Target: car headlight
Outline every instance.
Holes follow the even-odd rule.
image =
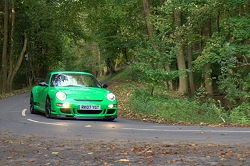
[[[115,99],[115,95],[114,94],[110,92],[110,93],[107,94],[107,99],[111,101],[114,101]]]
[[[63,92],[58,92],[57,91],[56,96],[59,100],[65,100],[66,98],[66,94]]]

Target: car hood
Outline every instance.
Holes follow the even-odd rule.
[[[109,91],[109,90],[103,88],[89,87],[55,87],[56,91],[60,91],[64,92],[67,96],[67,98],[72,98],[76,100],[102,100],[107,97],[106,96]]]

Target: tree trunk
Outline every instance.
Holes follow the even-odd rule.
[[[107,73],[105,74],[114,74],[116,72],[114,68],[115,65],[113,59],[111,58],[107,58],[106,61],[107,69]]]
[[[190,92],[192,96],[194,96],[195,90],[194,76],[193,72],[192,59],[193,59],[192,54],[192,48],[189,44],[188,49],[188,67],[190,71],[189,74],[189,80]]]
[[[246,3],[246,12],[247,16],[250,16],[250,0],[248,0]]]
[[[205,81],[205,85],[206,91],[209,93],[207,94],[213,95],[213,90],[212,81],[212,77],[210,72],[208,73],[206,72],[204,77]],[[211,69],[211,64],[210,63],[205,66],[205,71],[210,71]]]
[[[27,37],[25,33],[24,35],[24,41],[23,48],[20,54],[20,56],[17,62],[17,64],[16,64],[12,74],[11,73],[10,86],[12,88],[14,78],[21,65],[22,61],[24,57],[25,51],[26,53],[27,43]]]
[[[1,77],[2,83],[1,87],[2,91],[0,92],[5,93],[7,92],[7,69],[8,71],[7,63],[7,59],[8,43],[8,20],[9,22],[8,17],[9,19],[8,10],[9,7],[8,0],[5,0],[4,3],[4,29],[3,27],[4,35],[3,43],[2,54],[2,70]]]
[[[143,5],[145,16],[145,20],[147,28],[148,36],[149,34],[149,39],[152,39],[153,37],[153,33],[154,29],[153,26],[149,21],[149,17],[151,12],[150,9],[150,5],[149,0],[143,0]]]
[[[13,73],[13,62],[14,52],[13,54],[14,50],[14,32],[15,16],[14,1],[15,0],[11,0],[11,12],[10,16],[11,20],[11,25],[10,40],[10,48],[9,63],[9,69],[7,81],[7,92],[8,92],[12,90],[12,85],[10,84],[11,82],[11,77]]]
[[[184,53],[183,43],[182,45],[181,43],[178,49],[177,57],[178,69],[179,70],[185,70],[186,68]],[[178,92],[183,95],[184,94],[188,92],[188,84],[187,75],[185,72],[183,75],[182,73],[179,77],[179,85]]]
[[[218,10],[216,21],[216,26],[217,32],[220,32],[220,12]]]
[[[212,81],[212,77],[211,73],[212,71],[212,67],[211,63],[210,63],[206,65],[205,68],[205,73],[204,77],[205,81],[205,87],[207,92],[211,95],[213,95],[213,90]],[[209,22],[207,24],[207,29],[208,35],[211,39],[212,34],[211,21],[210,19]]]
[[[165,85],[168,90],[173,91],[174,90],[172,81],[170,80],[166,82]],[[165,65],[165,69],[168,73],[169,71],[170,73],[171,69],[169,65]]]
[[[31,64],[27,64],[26,72],[28,68],[28,65],[30,65],[29,68],[30,66],[31,76],[30,80],[28,75],[27,77],[28,79],[27,78],[29,84],[30,83],[31,83],[31,87],[34,83],[37,83],[36,80],[37,82],[36,77],[37,79],[37,75],[36,72],[37,74],[36,69],[39,67],[36,66],[35,68],[32,63],[33,61],[33,60],[32,56],[29,56],[29,63]],[[29,82],[30,81],[32,82]]]
[[[92,55],[94,58],[95,64],[96,66],[92,68],[92,72],[97,78],[98,74],[98,67],[99,69],[98,65],[99,66],[98,62],[97,47],[95,42],[92,42],[91,45],[91,49]]]
[[[101,77],[103,72],[101,71],[103,71],[101,67],[101,53],[99,48],[97,44],[96,48],[98,60],[98,76]]]
[[[152,24],[150,23],[149,19],[151,12],[149,0],[143,0],[143,6],[144,10],[147,29],[147,32],[150,40],[151,38],[151,41],[154,37],[154,28]],[[172,90],[173,90],[173,85],[171,80],[167,82],[166,81],[165,85],[167,89]],[[165,70],[168,72],[170,72],[170,68],[169,65],[165,65],[167,66],[164,66]],[[157,44],[155,43],[153,43],[153,46],[157,51],[158,47],[157,49]],[[162,1],[159,3],[163,4],[163,1]]]
[[[181,39],[182,38],[178,37],[178,41],[180,41],[180,43],[178,47],[177,56],[177,60],[178,70],[186,70],[185,58],[184,53],[184,47],[182,43],[181,44]],[[179,85],[178,92],[182,95],[186,93],[187,93],[188,89],[188,83],[187,74],[185,73],[179,76]],[[181,11],[175,11],[174,15],[175,19],[175,20],[177,27],[181,27],[182,23],[181,19],[182,15]]]

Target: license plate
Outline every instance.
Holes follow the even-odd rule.
[[[80,110],[100,110],[100,105],[80,105]]]

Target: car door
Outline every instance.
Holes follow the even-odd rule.
[[[39,102],[40,108],[44,111],[45,111],[45,107],[46,99],[48,92],[50,88],[49,89],[49,85],[50,87],[49,82],[51,74],[47,75],[47,76],[45,80],[44,79],[43,85],[40,85],[38,93]]]

